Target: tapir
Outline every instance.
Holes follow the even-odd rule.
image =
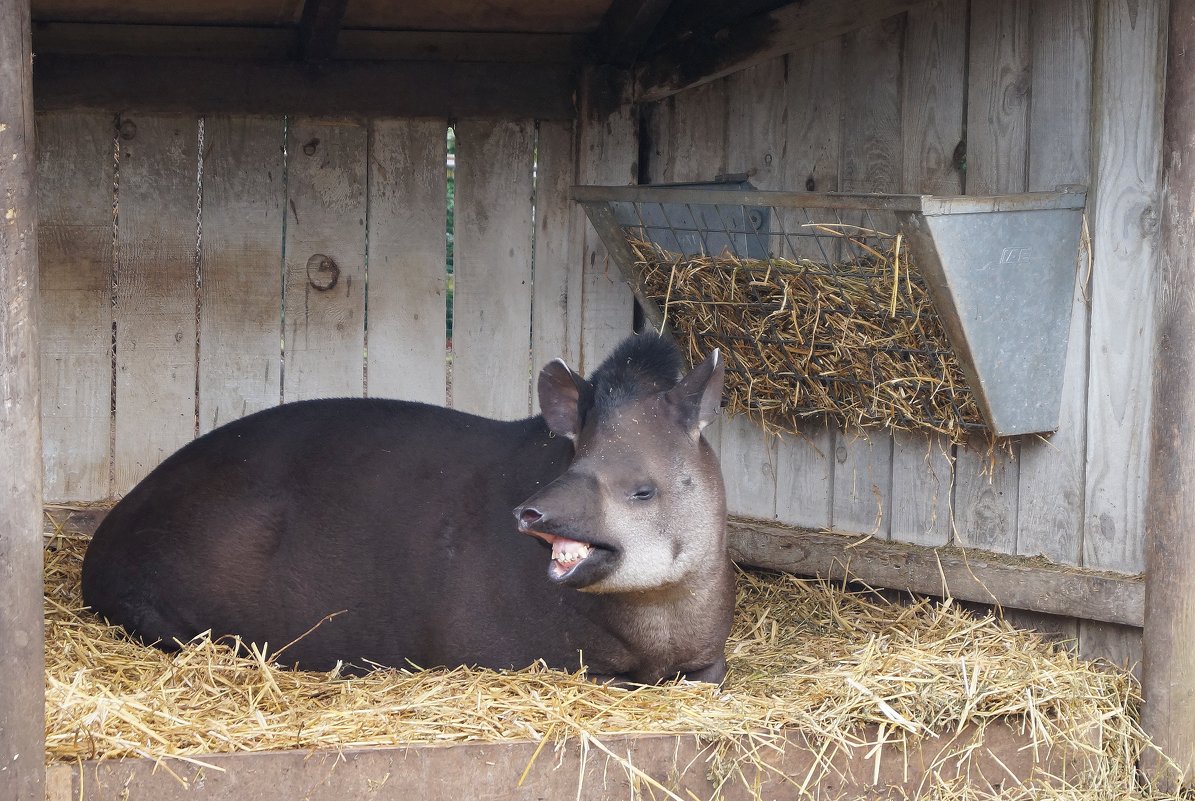
[[[96,531],[82,566],[83,599],[92,610],[150,644],[170,650],[204,632],[258,644],[289,668],[362,672],[377,666],[522,668],[542,659],[548,666],[624,683],[654,683],[674,677],[721,682],[734,602],[734,575],[725,540],[725,494],[717,458],[701,433],[719,411],[725,367],[717,350],[684,376],[677,347],[650,333],[631,336],[585,380],[559,359],[546,365],[538,377],[539,416],[504,422],[426,404],[386,399],[321,399],[284,404],[228,423],[194,440],[169,457],[117,503]]]

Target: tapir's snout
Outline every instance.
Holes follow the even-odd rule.
[[[551,559],[548,565],[548,576],[552,581],[578,589],[582,589],[604,578],[615,565],[617,558],[617,549],[608,543],[595,541],[587,526],[578,526],[574,515],[560,510],[555,513],[548,511],[552,501],[541,493],[513,510],[519,531],[543,541],[551,547]]]

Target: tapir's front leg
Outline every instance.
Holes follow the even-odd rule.
[[[707,667],[681,673],[680,676],[681,680],[704,682],[720,685],[725,677],[727,667],[727,663],[724,655],[720,655],[716,661]]]

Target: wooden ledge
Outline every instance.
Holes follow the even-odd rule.
[[[730,552],[738,564],[836,580],[848,577],[874,587],[901,590],[927,596],[948,597],[1010,608],[1141,627],[1144,620],[1144,580],[1141,576],[1092,570],[1056,564],[1040,557],[1015,556],[950,546],[934,548],[845,534],[788,527],[773,522],[733,519],[729,522]]]
[[[171,759],[159,763],[142,758],[50,765],[47,774],[47,801],[82,801],[117,798],[127,801],[167,801],[200,797],[210,801],[241,801],[246,798],[324,801],[358,798],[374,801],[457,801],[463,798],[502,798],[517,801],[551,798],[624,799],[641,795],[667,798],[653,780],[681,798],[713,798],[719,790],[708,761],[714,747],[692,735],[612,736],[584,745],[574,736],[557,753],[550,743],[538,752],[536,742],[519,742],[221,754],[196,758],[207,766]],[[766,749],[766,761],[789,778],[788,782],[745,762],[742,777],[733,776],[722,789],[726,801],[755,798],[742,782],[759,780],[759,797],[789,796],[794,789],[789,782],[806,783],[810,795],[821,798],[858,797],[893,799],[910,797],[926,784],[962,778],[981,793],[1049,773],[1074,781],[1093,769],[1089,759],[1064,747],[1035,749],[1018,721],[1000,721],[939,737],[911,740],[906,750],[888,732],[888,743],[872,749],[880,734],[874,724],[860,727],[857,747],[823,758],[822,745],[794,732],[779,750]]]

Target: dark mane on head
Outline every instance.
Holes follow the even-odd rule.
[[[677,384],[683,368],[681,355],[673,342],[649,331],[626,338],[592,374],[589,379],[594,389],[594,406],[598,412],[615,408],[630,399],[668,390]]]

